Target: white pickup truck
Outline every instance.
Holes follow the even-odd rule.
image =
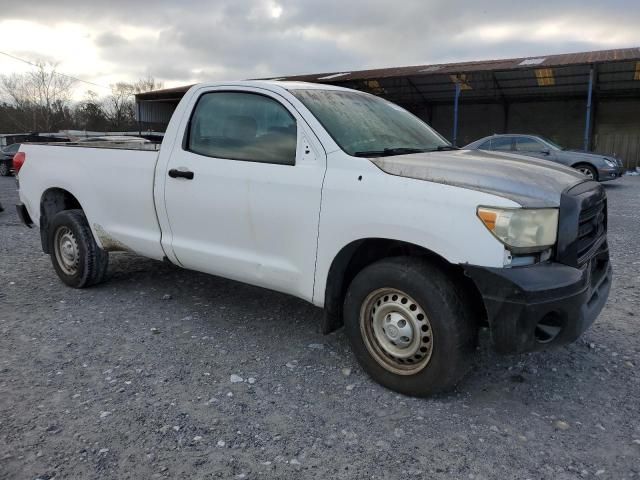
[[[488,325],[497,351],[518,353],[573,341],[594,321],[606,302],[612,280],[606,235],[606,196],[602,187],[574,170],[545,161],[494,152],[458,150],[410,112],[373,95],[332,86],[282,82],[252,81],[203,84],[192,86],[176,108],[159,151],[144,144],[127,148],[98,148],[87,145],[24,145],[17,157],[20,196],[19,213],[26,225],[39,224],[43,250],[50,255],[56,272],[65,284],[80,289],[105,280],[109,251],[127,251],[184,267],[291,294],[324,309],[322,330],[329,333],[343,324],[358,361],[375,380],[396,391],[420,397],[454,387],[471,365],[480,326]]]

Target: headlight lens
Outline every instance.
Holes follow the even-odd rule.
[[[610,167],[615,167],[618,165],[612,161],[608,159],[604,159],[604,162]]]
[[[505,209],[489,207],[478,207],[477,215],[486,227],[503,243],[514,253],[524,253],[540,251],[555,244],[557,236],[558,220],[558,209],[524,209],[520,208],[510,209]]]

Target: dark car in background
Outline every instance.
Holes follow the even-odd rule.
[[[13,158],[18,151],[21,144],[15,142],[14,144],[4,147],[0,151],[0,176],[10,176],[13,168]]]
[[[565,150],[549,140],[539,136],[533,135],[509,134],[498,134],[485,137],[468,144],[464,149],[497,151],[515,153],[526,156],[530,156],[551,161],[575,168],[590,178],[599,181],[613,180],[620,177],[624,172],[622,161],[612,156],[581,151]]]

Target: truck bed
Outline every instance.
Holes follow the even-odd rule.
[[[154,150],[150,149],[148,144],[138,144],[114,145],[109,142],[96,142],[86,146],[81,143],[72,144],[67,143],[38,145],[24,144],[21,148],[27,158],[19,174],[22,196],[33,222],[38,224],[40,215],[40,201],[47,191],[54,188],[66,190],[77,198],[83,198],[82,205],[88,219],[100,219],[99,223],[94,222],[90,225],[97,242],[106,250],[125,250],[162,260],[163,253],[160,243],[161,234],[157,219],[153,195],[155,166],[158,158],[157,144],[153,144]]]

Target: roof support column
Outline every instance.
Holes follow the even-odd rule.
[[[454,111],[453,125],[452,144],[453,146],[457,146],[458,122],[458,113],[459,99],[461,91],[461,86],[459,81],[455,83]]]
[[[508,133],[509,117],[509,113],[510,107],[509,103],[505,101],[503,104],[503,124],[502,133]]]
[[[595,67],[591,66],[589,74],[589,78],[587,98],[587,104],[584,135],[583,148],[586,152],[590,149],[591,139],[592,108],[593,85],[594,83],[594,68]]]

